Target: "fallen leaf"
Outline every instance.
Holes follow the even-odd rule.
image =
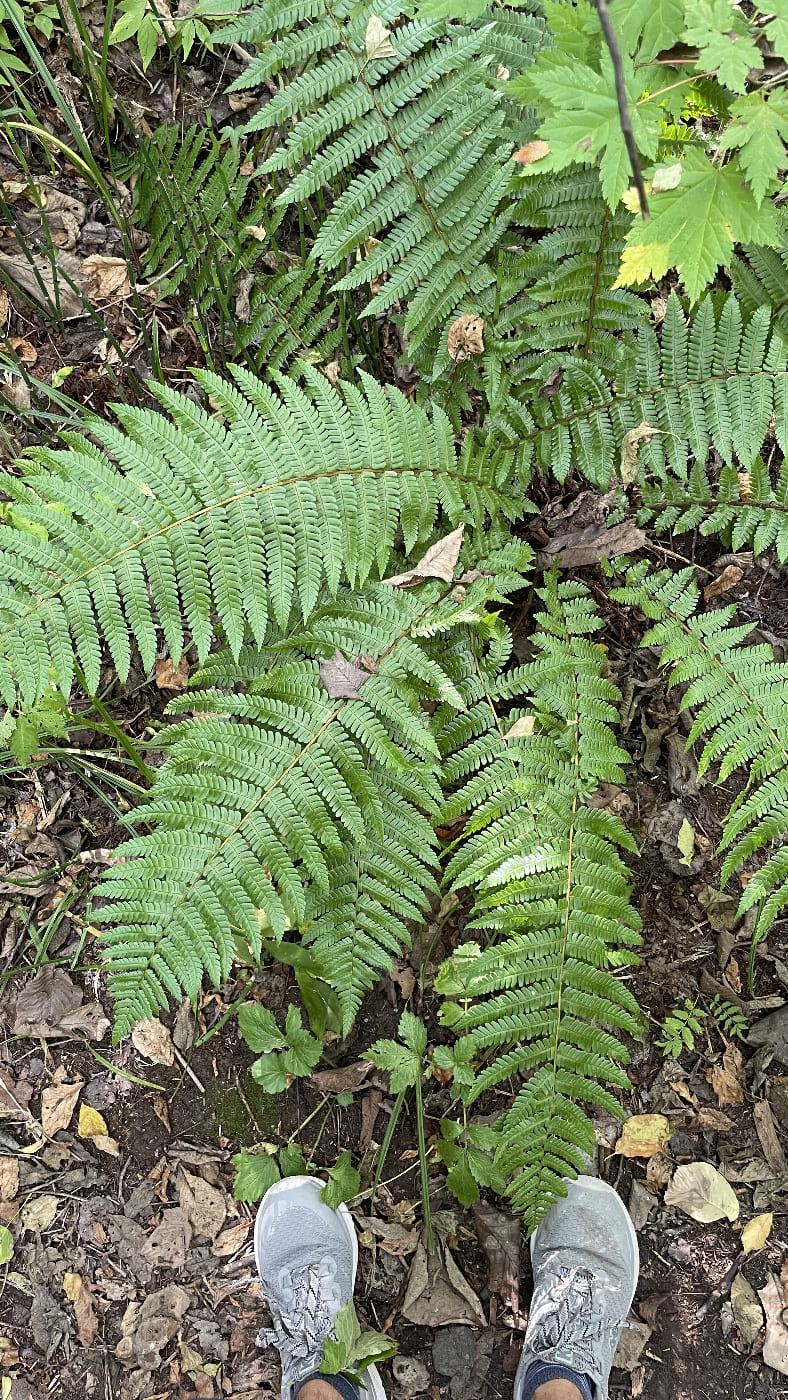
[[[40,306],[49,311],[58,305],[61,318],[67,320],[82,316],[85,312],[85,304],[82,293],[86,290],[86,280],[82,272],[79,259],[67,252],[59,251],[55,264],[57,271],[57,290],[50,259],[40,253],[14,254],[0,253],[0,266],[19,287]]]
[[[738,912],[738,899],[722,892],[710,885],[706,885],[697,895],[698,902],[705,911],[710,926],[716,933],[730,933],[739,921]]]
[[[372,1068],[372,1062],[362,1059],[343,1068],[326,1070],[314,1072],[309,1076],[310,1080],[321,1093],[331,1093],[354,1092],[361,1088],[367,1079]]]
[[[521,1225],[520,1219],[504,1213],[487,1203],[480,1201],[473,1205],[477,1234],[487,1262],[489,1290],[498,1294],[502,1301],[515,1315],[519,1314],[520,1248]]]
[[[171,1066],[174,1062],[174,1053],[170,1031],[158,1018],[149,1018],[138,1023],[131,1032],[131,1038],[134,1048],[145,1058],[156,1065]]]
[[[742,1230],[741,1239],[741,1246],[745,1254],[759,1250],[764,1246],[770,1234],[773,1223],[773,1212],[768,1212],[757,1216],[746,1223]]]
[[[17,1159],[12,1157],[0,1157],[0,1202],[8,1202],[13,1201],[19,1191],[19,1164]]]
[[[251,1222],[243,1221],[223,1231],[214,1239],[211,1253],[217,1257],[226,1257],[237,1252],[244,1244],[251,1228]]]
[[[189,678],[190,670],[188,660],[184,653],[180,658],[177,668],[173,665],[172,659],[168,657],[155,661],[155,683],[158,689],[165,690],[181,691],[185,689]]]
[[[50,1027],[58,1023],[64,1015],[77,1009],[82,1003],[82,994],[65,970],[48,962],[20,991],[16,1000],[14,1034],[24,1033],[16,1028],[21,1024],[46,1024]]]
[[[333,656],[329,659],[324,659],[319,662],[319,673],[321,681],[330,698],[363,699],[359,693],[362,687],[370,677],[370,673],[357,667],[354,663],[346,659],[339,650],[335,649]]]
[[[680,865],[690,866],[694,857],[695,843],[695,832],[688,819],[684,818],[679,829],[676,841],[677,846],[681,854]]]
[[[631,1117],[625,1122],[614,1150],[618,1154],[628,1158],[651,1158],[662,1152],[668,1143],[672,1130],[669,1122],[662,1114],[642,1114]]]
[[[183,1268],[187,1259],[192,1236],[192,1228],[183,1210],[178,1207],[172,1207],[164,1212],[160,1223],[147,1240],[141,1251],[144,1257],[152,1267]]]
[[[743,570],[735,565],[729,564],[722,571],[719,576],[704,588],[704,601],[707,603],[716,597],[723,595],[740,582],[743,577]]]
[[[180,1166],[178,1176],[179,1204],[196,1238],[214,1240],[223,1226],[227,1212],[226,1198],[223,1191],[215,1187],[198,1175],[189,1174]]]
[[[483,317],[473,314],[464,314],[455,319],[449,328],[447,336],[447,349],[451,359],[456,363],[466,362],[473,356],[482,354],[484,350],[483,334],[486,324]]]
[[[81,271],[86,283],[88,295],[94,303],[104,301],[113,297],[124,297],[130,294],[127,262],[122,258],[106,256],[101,254],[91,254],[81,262]]]
[[[125,1364],[135,1366],[144,1372],[152,1373],[161,1363],[161,1351],[177,1334],[182,1320],[190,1305],[191,1300],[188,1292],[178,1285],[172,1284],[167,1287],[147,1296],[141,1304],[133,1303],[129,1306],[135,1310],[129,1320],[124,1316],[122,1327],[123,1334],[116,1348],[116,1354]]]
[[[93,1139],[108,1136],[108,1126],[101,1113],[91,1106],[84,1103],[80,1105],[78,1123],[78,1136],[84,1139]]]
[[[556,536],[545,549],[538,552],[536,561],[539,569],[549,569],[556,561],[561,569],[582,567],[597,564],[602,556],[613,558],[623,554],[636,553],[646,545],[647,539],[645,532],[634,525],[633,521],[627,520],[609,527],[595,524]]]
[[[14,336],[8,338],[7,342],[16,352],[18,359],[24,364],[29,365],[33,365],[37,362],[38,355],[37,351],[30,341],[22,337]]]
[[[27,1107],[33,1091],[33,1086],[29,1081],[21,1079],[16,1083],[9,1070],[0,1069],[0,1120],[7,1119],[18,1121],[23,1121],[28,1118]]]
[[[410,587],[418,584],[428,578],[434,577],[452,583],[463,540],[464,525],[462,524],[453,531],[431,546],[420,560],[409,570],[399,575],[388,577],[382,581],[393,586]]]
[[[517,150],[512,158],[516,163],[529,165],[539,161],[550,153],[550,147],[548,143],[542,140],[534,140],[526,143]]]
[[[734,1121],[727,1115],[720,1110],[706,1106],[701,1106],[692,1121],[686,1125],[690,1132],[726,1132],[735,1127]]]
[[[0,288],[0,326],[5,326],[9,318],[10,306],[7,292],[4,288]]]
[[[631,1184],[628,1205],[629,1213],[637,1233],[645,1227],[655,1203],[653,1196],[640,1180],[634,1179]]]
[[[509,730],[505,732],[503,736],[505,740],[530,736],[534,733],[535,723],[535,717],[532,715],[523,716],[516,720]]]
[[[390,39],[391,31],[385,27],[382,20],[373,14],[368,21],[365,34],[365,49],[367,61],[372,61],[395,56],[395,52]]]
[[[657,1326],[657,1314],[662,1305],[672,1295],[667,1292],[656,1292],[639,1302],[637,1306],[639,1315],[646,1324],[653,1329]]]
[[[766,1286],[757,1292],[762,1303],[766,1317],[766,1333],[762,1355],[764,1363],[784,1375],[788,1375],[788,1332],[783,1321],[784,1302],[781,1290],[775,1275],[768,1273]]]
[[[734,1278],[731,1288],[731,1302],[734,1319],[739,1332],[745,1344],[750,1348],[764,1323],[764,1316],[755,1291],[743,1275],[739,1272]]]
[[[781,1177],[788,1174],[788,1165],[777,1135],[774,1118],[769,1103],[765,1100],[761,1100],[754,1103],[753,1112],[756,1129],[760,1143],[769,1166],[775,1174]]]
[[[739,1104],[743,1102],[744,1092],[740,1077],[742,1065],[742,1056],[735,1046],[729,1044],[724,1052],[722,1063],[707,1068],[704,1072],[704,1076],[716,1095],[719,1104]]]
[[[92,1002],[79,1007],[74,1011],[64,1016],[52,1029],[50,1033],[59,1036],[65,1034],[85,1034],[88,1038],[99,1042],[103,1039],[110,1027],[110,1023],[99,1002]]]
[[[32,401],[30,389],[28,385],[22,377],[9,371],[5,371],[0,379],[0,391],[3,397],[10,406],[20,412],[30,409]]]
[[[58,1198],[48,1194],[30,1198],[25,1201],[20,1213],[20,1226],[22,1230],[29,1230],[39,1232],[46,1230],[52,1223],[58,1210]]]
[[[424,1245],[419,1241],[413,1260],[401,1314],[414,1325],[434,1328],[462,1324],[486,1328],[487,1321],[478,1298],[457,1266],[447,1245],[439,1240],[433,1253],[428,1255]]]
[[[68,1128],[80,1093],[85,1083],[80,1078],[73,1083],[64,1082],[65,1073],[61,1066],[55,1076],[55,1082],[41,1092],[41,1122],[45,1134],[51,1137],[58,1131]]]
[[[665,1205],[677,1208],[698,1222],[709,1223],[726,1217],[731,1223],[739,1217],[739,1202],[731,1186],[709,1162],[696,1162],[678,1166],[665,1193]]]
[[[639,467],[638,448],[642,442],[647,442],[661,431],[645,420],[636,427],[625,433],[621,443],[620,456],[620,475],[622,483],[625,487],[632,485],[637,479]]]
[[[653,1328],[636,1315],[631,1309],[622,1330],[613,1360],[613,1366],[631,1372],[639,1361],[641,1355],[651,1336]]]
[[[732,989],[739,995],[742,990],[742,985],[740,971],[738,962],[735,957],[730,957],[726,965],[723,973],[724,979]]]
[[[379,1241],[382,1251],[394,1257],[404,1257],[414,1252],[419,1244],[419,1230],[409,1229],[401,1223],[394,1221],[385,1221],[376,1217],[367,1217],[361,1216],[359,1220],[373,1239]]]

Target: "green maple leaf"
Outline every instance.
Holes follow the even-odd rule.
[[[328,1181],[321,1191],[321,1200],[331,1208],[336,1209],[340,1203],[351,1199],[358,1193],[360,1185],[360,1174],[352,1165],[350,1150],[344,1150],[338,1159],[334,1167],[330,1169]]]
[[[772,17],[765,27],[765,33],[781,57],[788,60],[788,0],[764,0],[756,0],[756,8],[763,13]]]
[[[624,286],[654,278],[658,280],[672,267],[677,269],[693,302],[716,274],[718,267],[728,265],[735,242],[775,246],[778,240],[775,212],[771,204],[759,208],[752,192],[745,184],[737,164],[733,162],[722,168],[712,164],[701,151],[689,148],[684,156],[681,182],[676,187],[653,194],[650,200],[651,218],[646,226],[638,216],[628,234],[616,286]]]
[[[669,48],[680,38],[684,25],[684,0],[616,0],[611,7],[611,16],[616,34],[623,50],[630,55],[637,53],[639,63],[648,62],[663,49]]]
[[[540,174],[548,170],[559,171],[574,163],[589,164],[599,163],[602,192],[609,206],[615,208],[630,180],[630,164],[622,133],[611,65],[606,59],[601,73],[581,62],[552,51],[549,62],[533,67],[528,74],[530,86],[537,94],[541,105],[547,104],[552,109],[541,124],[537,135],[550,146],[550,152],[530,169]],[[656,155],[661,112],[657,105],[647,101],[636,106],[639,89],[630,61],[625,59],[624,64],[634,137],[639,150],[649,158]]]
[[[737,92],[744,93],[749,70],[763,68],[763,58],[748,24],[729,0],[686,0],[686,27],[683,37],[687,43],[698,47],[700,51],[696,66],[697,71],[715,71],[720,82]]]
[[[758,204],[774,186],[778,172],[788,166],[788,156],[783,142],[788,140],[788,96],[776,91],[769,99],[761,90],[738,97],[731,107],[732,124],[722,133],[720,145],[723,149],[741,148],[739,161]]]

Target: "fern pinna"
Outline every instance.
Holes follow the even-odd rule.
[[[720,850],[726,852],[720,876],[722,887],[753,855],[763,859],[747,883],[740,899],[739,914],[758,906],[756,938],[763,937],[788,903],[788,743],[788,664],[776,661],[769,644],[744,645],[755,624],[733,625],[735,605],[698,613],[699,592],[692,568],[650,576],[641,566],[630,570],[625,584],[612,592],[619,601],[639,606],[654,623],[641,640],[641,645],[661,647],[661,663],[668,668],[670,686],[685,686],[680,706],[695,712],[686,747],[702,739],[704,744],[698,768],[701,775],[713,764],[719,764],[718,781],[723,783],[734,771],[743,770],[748,779],[724,820]]]
[[[409,303],[404,327],[414,348],[461,312],[480,312],[494,296],[495,274],[487,259],[506,224],[496,217],[508,183],[512,140],[506,130],[506,108],[495,82],[497,9],[475,26],[414,17],[395,0],[361,4],[353,0],[296,0],[284,6],[276,0],[263,0],[218,33],[222,42],[256,43],[259,52],[231,90],[250,89],[279,74],[284,84],[243,128],[248,134],[291,122],[287,137],[263,164],[263,170],[296,172],[280,201],[305,201],[328,185],[343,188],[319,229],[313,252],[318,263],[330,270],[351,261],[334,289],[351,289],[386,278],[363,312],[371,316],[401,301]],[[543,22],[502,12],[498,49],[525,57],[542,35]]]
[[[474,654],[467,687],[468,710],[456,716],[445,710],[435,728],[444,759],[444,779],[456,789],[442,813],[443,818],[469,817],[444,874],[449,889],[471,892],[475,903],[470,927],[486,931],[486,944],[463,943],[441,970],[436,986],[447,997],[440,1018],[460,1038],[453,1053],[460,1064],[478,1058],[481,1068],[461,1091],[466,1104],[512,1076],[528,1076],[499,1123],[496,1163],[511,1180],[507,1190],[531,1229],[583,1164],[583,1153],[593,1151],[594,1130],[579,1104],[602,1105],[620,1114],[619,1104],[607,1085],[626,1090],[626,1050],[608,1028],[638,1034],[638,1009],[633,995],[609,968],[637,962],[639,919],[631,904],[628,872],[617,848],[636,852],[634,840],[611,812],[588,804],[599,781],[621,781],[627,756],[613,738],[618,691],[603,675],[605,651],[589,637],[602,626],[585,588],[549,576],[543,592],[535,659],[501,677],[509,639],[484,658]],[[499,718],[498,705],[521,693],[528,696],[530,707]]]
[[[432,652],[436,636],[485,621],[488,600],[501,598],[519,575],[497,577],[487,571],[459,592],[433,581],[407,593],[381,583],[360,594],[342,591],[337,601],[317,609],[308,627],[280,638],[258,654],[247,648],[236,663],[227,652],[210,661],[205,673],[215,684],[172,702],[170,713],[192,715],[163,733],[169,759],[158,772],[144,820],[156,828],[119,848],[124,862],[109,871],[96,890],[108,902],[95,916],[105,926],[106,956],[116,1008],[116,1037],[182,991],[194,996],[206,970],[217,984],[227,975],[238,934],[259,958],[262,923],[280,941],[289,929],[298,927],[339,996],[347,1031],[364,993],[409,941],[409,923],[420,922],[435,884],[435,837],[431,822],[439,806],[439,754],[420,701],[441,699],[459,705],[462,698]],[[356,655],[355,682],[337,686],[331,668]]]
[[[106,451],[75,435],[66,450],[35,449],[23,464],[23,477],[6,477],[4,517],[18,528],[2,530],[0,605],[0,696],[12,707],[18,690],[29,705],[56,683],[68,694],[77,657],[91,694],[98,688],[104,640],[121,680],[128,676],[133,641],[147,670],[152,667],[162,633],[173,659],[192,641],[204,659],[218,628],[236,656],[247,637],[262,645],[270,616],[284,628],[294,608],[307,618],[325,584],[333,592],[343,577],[353,586],[385,571],[398,529],[407,550],[430,535],[440,508],[452,523],[466,515],[482,526],[488,512],[518,510],[507,484],[510,464],[467,443],[457,455],[449,422],[438,410],[429,416],[394,389],[385,390],[368,378],[337,391],[313,367],[300,365],[304,383],[285,377],[273,389],[237,367],[234,385],[204,371],[197,375],[216,412],[159,385],[154,390],[171,417],[135,408],[117,407],[123,430],[96,419],[90,433]]]

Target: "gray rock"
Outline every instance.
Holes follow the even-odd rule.
[[[430,1377],[427,1367],[415,1357],[395,1356],[392,1365],[392,1371],[396,1382],[405,1396],[414,1396],[429,1391]]]
[[[433,1366],[440,1375],[452,1377],[466,1373],[472,1369],[476,1356],[476,1336],[474,1331],[464,1326],[452,1326],[439,1329],[435,1335],[432,1351]]]

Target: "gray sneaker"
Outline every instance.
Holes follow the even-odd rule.
[[[543,1218],[531,1239],[534,1292],[521,1359],[515,1377],[514,1400],[521,1400],[527,1370],[535,1362],[566,1366],[590,1380],[595,1388],[595,1400],[607,1400],[609,1375],[618,1340],[629,1312],[638,1279],[639,1265],[637,1237],[627,1209],[611,1186],[595,1178],[582,1176],[568,1185],[568,1196],[557,1201]]]
[[[359,1248],[351,1215],[344,1203],[335,1211],[324,1204],[319,1197],[325,1182],[310,1176],[290,1176],[268,1189],[257,1212],[254,1240],[256,1265],[273,1322],[273,1330],[264,1329],[258,1336],[258,1345],[278,1347],[282,1368],[282,1400],[293,1400],[305,1379],[320,1369],[325,1338],[332,1335],[337,1312],[353,1295]],[[362,1400],[385,1400],[385,1394],[376,1367],[370,1366],[363,1374]]]

